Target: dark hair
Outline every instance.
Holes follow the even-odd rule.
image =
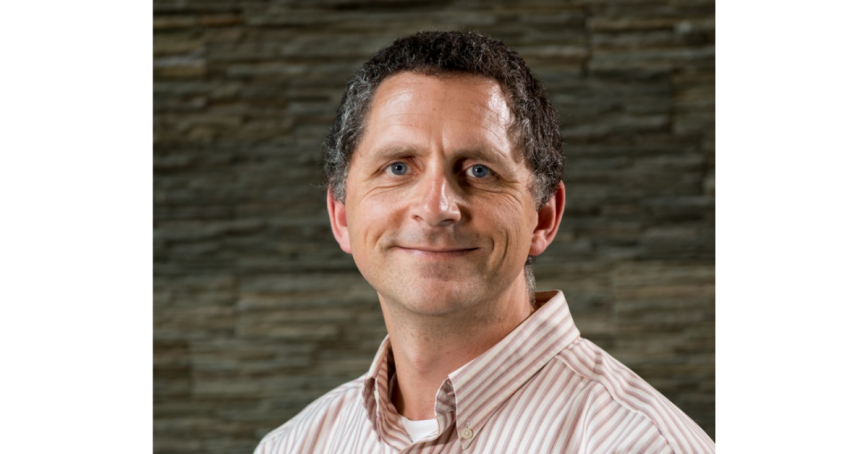
[[[538,210],[551,198],[562,177],[564,158],[557,114],[550,103],[542,86],[519,55],[502,42],[475,32],[456,32],[426,31],[398,39],[391,45],[380,50],[357,71],[347,85],[338,110],[335,122],[325,142],[325,173],[328,186],[338,201],[345,201],[345,184],[353,154],[364,132],[365,120],[377,88],[387,77],[402,72],[414,72],[432,76],[462,74],[482,76],[497,81],[504,93],[512,118],[509,128],[511,143],[523,149],[523,155],[533,174],[532,193]],[[530,301],[534,303],[535,282],[532,267],[534,257],[528,256],[525,266],[525,275]]]
[[[325,173],[328,187],[332,190],[337,200],[344,201],[346,180],[352,156],[363,134],[366,117],[377,88],[387,77],[402,72],[414,72],[429,75],[465,74],[482,76],[497,81],[503,91],[512,116],[512,123],[509,127],[512,143],[523,148],[525,159],[534,174],[533,193],[537,208],[541,208],[553,193],[562,176],[564,159],[557,115],[550,103],[542,86],[519,55],[502,42],[475,32],[456,32],[426,31],[398,39],[391,45],[380,50],[358,70],[347,84],[334,124],[325,142]]]

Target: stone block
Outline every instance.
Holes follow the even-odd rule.
[[[290,390],[306,386],[309,380],[304,377],[296,376],[251,374],[231,373],[213,373],[195,372],[193,382],[192,395],[196,397],[255,397],[259,398],[284,395]]]
[[[670,222],[678,220],[683,220],[688,221],[692,220],[713,219],[715,204],[714,199],[704,194],[695,196],[681,196],[657,197],[646,200],[643,203],[655,220],[662,223]]]
[[[214,372],[266,373],[272,371],[302,370],[312,365],[315,345],[311,343],[264,342],[241,339],[230,338],[201,341],[195,341],[190,343],[190,365],[195,371]]]
[[[311,325],[299,323],[277,323],[250,317],[246,317],[242,316],[235,324],[235,332],[237,336],[244,338],[277,338],[291,340],[305,340],[318,341],[335,340],[340,337],[340,329],[338,325],[332,324],[325,324]]]
[[[359,289],[369,289],[370,287],[358,272],[342,274],[333,273],[327,274],[308,274],[301,276],[285,276],[281,275],[267,276],[259,276],[241,281],[240,286],[243,295],[247,293],[261,293],[266,294],[304,292],[338,288],[342,290]]]
[[[199,24],[199,18],[196,16],[158,16],[153,18],[153,26],[154,30],[163,30],[182,29],[194,27]]]
[[[182,307],[160,308],[154,315],[154,338],[161,340],[176,340],[208,338],[214,336],[231,335],[234,331],[234,318],[232,308],[226,307],[203,306],[205,307]]]
[[[167,79],[176,78],[201,78],[206,74],[207,68],[206,61],[200,57],[195,55],[188,56],[172,56],[155,59],[154,64],[154,74],[155,78],[163,78]]]
[[[641,257],[645,259],[713,259],[715,251],[714,246],[714,228],[705,226],[690,227],[686,226],[666,227],[651,228],[642,235],[641,244],[643,249]]]
[[[673,70],[713,70],[715,52],[712,46],[704,47],[674,48],[649,50],[635,49],[594,49],[593,56],[588,63],[590,71],[602,73],[615,70],[622,71],[626,70],[653,73],[667,73]]]
[[[702,287],[693,294],[670,296],[659,296],[651,294],[633,296],[632,299],[620,295],[616,292],[613,304],[614,312],[617,322],[620,326],[627,327],[642,325],[674,327],[695,326],[707,321],[714,321],[713,287],[710,295],[705,298],[701,297]],[[659,288],[654,290],[666,293],[683,292],[693,290],[688,287],[680,286],[674,289]],[[704,346],[693,344],[692,348],[699,348],[699,351],[705,351]],[[681,348],[680,353],[687,352]]]
[[[155,229],[154,236],[173,243],[184,242],[193,242],[217,238],[224,235],[243,234],[249,234],[257,231],[265,226],[265,220],[257,218],[250,218],[246,219],[220,220],[195,222],[185,221],[160,223]]]
[[[593,121],[582,122],[570,127],[562,129],[562,134],[565,140],[583,141],[588,140],[597,140],[618,134],[637,134],[668,129],[671,121],[669,115],[649,115],[631,114],[624,112],[613,112],[597,115]]]
[[[308,65],[276,62],[263,62],[252,64],[237,64],[229,65],[226,74],[229,77],[265,77],[290,78],[305,74],[308,70]]]
[[[673,126],[673,132],[680,135],[697,134],[710,129],[714,129],[715,123],[715,113],[712,111],[698,110],[692,110],[680,109],[675,116]]]
[[[673,29],[675,25],[681,21],[678,18],[672,17],[642,18],[644,17],[622,17],[618,18],[608,17],[593,17],[588,21],[589,27],[592,32],[612,32],[635,31],[646,31],[663,30],[668,31]]]
[[[164,436],[155,432],[153,446],[154,452],[169,454],[181,453],[198,452],[201,448],[201,440],[193,439],[188,436]]]
[[[155,341],[153,351],[153,390],[155,396],[185,396],[189,394],[191,383],[189,353],[187,343],[183,341]]]
[[[703,190],[704,194],[711,198],[715,197],[715,169],[710,169],[706,175],[703,181]]]
[[[245,19],[243,15],[235,14],[208,14],[210,15],[205,15],[200,18],[200,24],[207,27],[221,27],[235,25],[240,25],[244,23]]]
[[[173,55],[201,54],[204,49],[204,41],[193,33],[186,33],[179,36],[178,34],[168,35],[155,35],[153,42],[153,53],[154,57],[163,57]]]
[[[625,263],[617,265],[613,270],[611,276],[613,288],[624,291],[632,289],[652,288],[663,285],[667,286],[671,285],[686,284],[713,286],[715,281],[715,270],[713,262],[709,263],[699,263],[683,264],[663,262],[640,262],[636,263]]]
[[[697,111],[713,111],[715,104],[715,89],[713,75],[708,78],[695,78],[689,79],[682,77],[680,81],[676,81],[676,86],[674,102],[676,108],[681,109]]]

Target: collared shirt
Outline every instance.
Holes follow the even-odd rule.
[[[707,453],[716,450],[713,441],[685,414],[638,376],[591,342],[580,337],[562,292],[537,292],[541,307],[495,346],[447,377],[436,394],[435,413],[439,429],[434,435],[413,443],[389,397],[392,380],[390,340],[386,337],[367,374],[333,390],[311,404],[294,418],[263,438],[254,454],[303,453],[448,453],[478,452],[491,453]]]

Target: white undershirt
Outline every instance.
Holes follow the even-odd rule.
[[[399,415],[407,432],[413,443],[432,435],[436,434],[439,428],[437,419],[431,419],[414,421],[408,419],[402,415]],[[460,371],[473,361],[472,359],[449,375],[454,375]],[[390,383],[390,390],[394,386],[397,378],[396,374],[392,376]]]
[[[438,430],[438,424],[437,419],[420,420],[416,421],[410,420],[401,415],[401,419],[407,432],[409,435],[413,443],[432,435],[436,434]]]

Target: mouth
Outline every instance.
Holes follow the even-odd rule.
[[[480,248],[442,248],[420,247],[400,246],[396,246],[396,248],[417,257],[441,258],[456,257],[465,255],[479,249]]]

